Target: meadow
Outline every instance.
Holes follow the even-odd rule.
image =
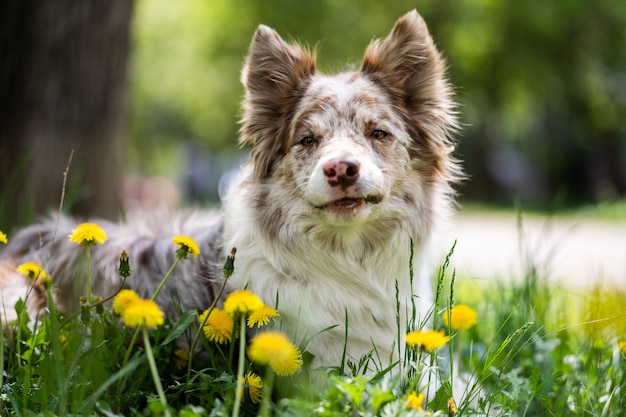
[[[450,269],[453,248],[433,278],[437,296],[428,323],[417,323],[409,317],[408,329],[398,329],[407,334],[407,352],[395,368],[364,374],[363,370],[377,363],[376,352],[354,363],[346,359],[329,369],[311,369],[311,355],[306,352],[307,340],[291,340],[280,332],[280,306],[265,306],[254,294],[243,291],[228,297],[222,307],[212,306],[205,311],[180,311],[177,319],[163,317],[157,305],[126,290],[111,294],[84,294],[79,312],[59,313],[51,301],[41,317],[29,317],[21,301],[15,307],[19,320],[2,324],[5,330],[0,349],[0,415],[5,416],[270,416],[626,416],[626,293],[624,289],[596,287],[577,291],[549,283],[530,262],[520,280],[481,282],[456,277],[462,273]],[[84,247],[85,263],[78,273],[90,280],[89,251],[94,244],[107,244],[95,225],[69,238]],[[41,264],[20,265],[20,270],[47,292],[50,301],[54,280]],[[198,253],[194,241],[186,236],[173,236],[172,249],[177,255],[175,265]],[[118,273],[131,281],[133,260],[121,253]],[[226,280],[237,264],[234,252],[223,267]],[[0,233],[0,245],[11,239]],[[259,328],[255,336],[246,329]]]

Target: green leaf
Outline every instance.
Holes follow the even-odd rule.
[[[187,311],[181,316],[162,343],[164,345],[168,344],[175,340],[183,334],[196,319],[196,311]]]

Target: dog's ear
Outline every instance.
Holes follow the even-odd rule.
[[[261,24],[254,35],[242,74],[242,82],[245,88],[245,94],[240,143],[253,145],[252,158],[255,165],[255,178],[259,181],[271,173],[273,162],[284,154],[285,140],[282,136],[286,134],[288,120],[310,79],[316,70],[316,60],[314,55],[298,46],[288,44],[272,29]]]
[[[434,157],[433,162],[444,159],[452,150],[449,137],[457,128],[455,105],[452,90],[445,77],[446,67],[445,62],[436,48],[425,22],[416,11],[411,11],[398,20],[390,34],[383,40],[375,40],[367,47],[361,69],[361,73],[383,88],[403,112],[408,126],[412,131],[414,140],[419,152],[428,151]]]
[[[428,101],[440,97],[443,89],[444,97],[449,95],[445,78],[445,63],[436,48],[433,40],[424,21],[416,11],[411,11],[398,20],[390,34],[383,40],[373,41],[366,50],[361,70],[376,82],[384,87],[397,99],[401,99],[407,104],[412,105],[411,100]]]

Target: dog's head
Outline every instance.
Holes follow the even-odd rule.
[[[242,144],[252,144],[253,180],[260,185],[272,183],[306,206],[313,212],[341,223],[366,218],[373,212],[386,212],[390,216],[403,211],[414,211],[417,200],[427,199],[432,190],[448,195],[452,192],[449,185],[457,177],[458,169],[450,155],[453,148],[450,137],[457,125],[451,88],[445,78],[445,63],[437,50],[424,22],[417,12],[413,11],[400,18],[386,39],[372,42],[367,49],[361,66],[357,71],[330,76],[317,72],[315,54],[296,45],[285,43],[275,31],[261,25],[254,36],[241,78],[246,90],[242,128]],[[427,203],[423,202],[421,209],[428,210]]]

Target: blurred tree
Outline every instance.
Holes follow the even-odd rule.
[[[467,128],[460,148],[472,178],[465,189],[471,196],[492,200],[510,200],[511,196],[520,195],[544,206],[552,204],[573,204],[626,195],[626,124],[622,123],[626,115],[626,44],[625,40],[626,8],[620,0],[604,0],[591,3],[560,0],[545,3],[465,0],[457,3],[446,12],[447,21],[441,31],[442,39],[446,43],[454,81],[460,88],[463,115]]]
[[[15,224],[28,220],[32,210],[36,215],[59,206],[62,189],[63,175],[72,151],[73,157],[69,173],[66,205],[74,214],[116,217],[121,210],[120,193],[124,128],[126,105],[127,68],[132,1],[70,0],[6,0],[0,3],[0,122],[0,219]]]

